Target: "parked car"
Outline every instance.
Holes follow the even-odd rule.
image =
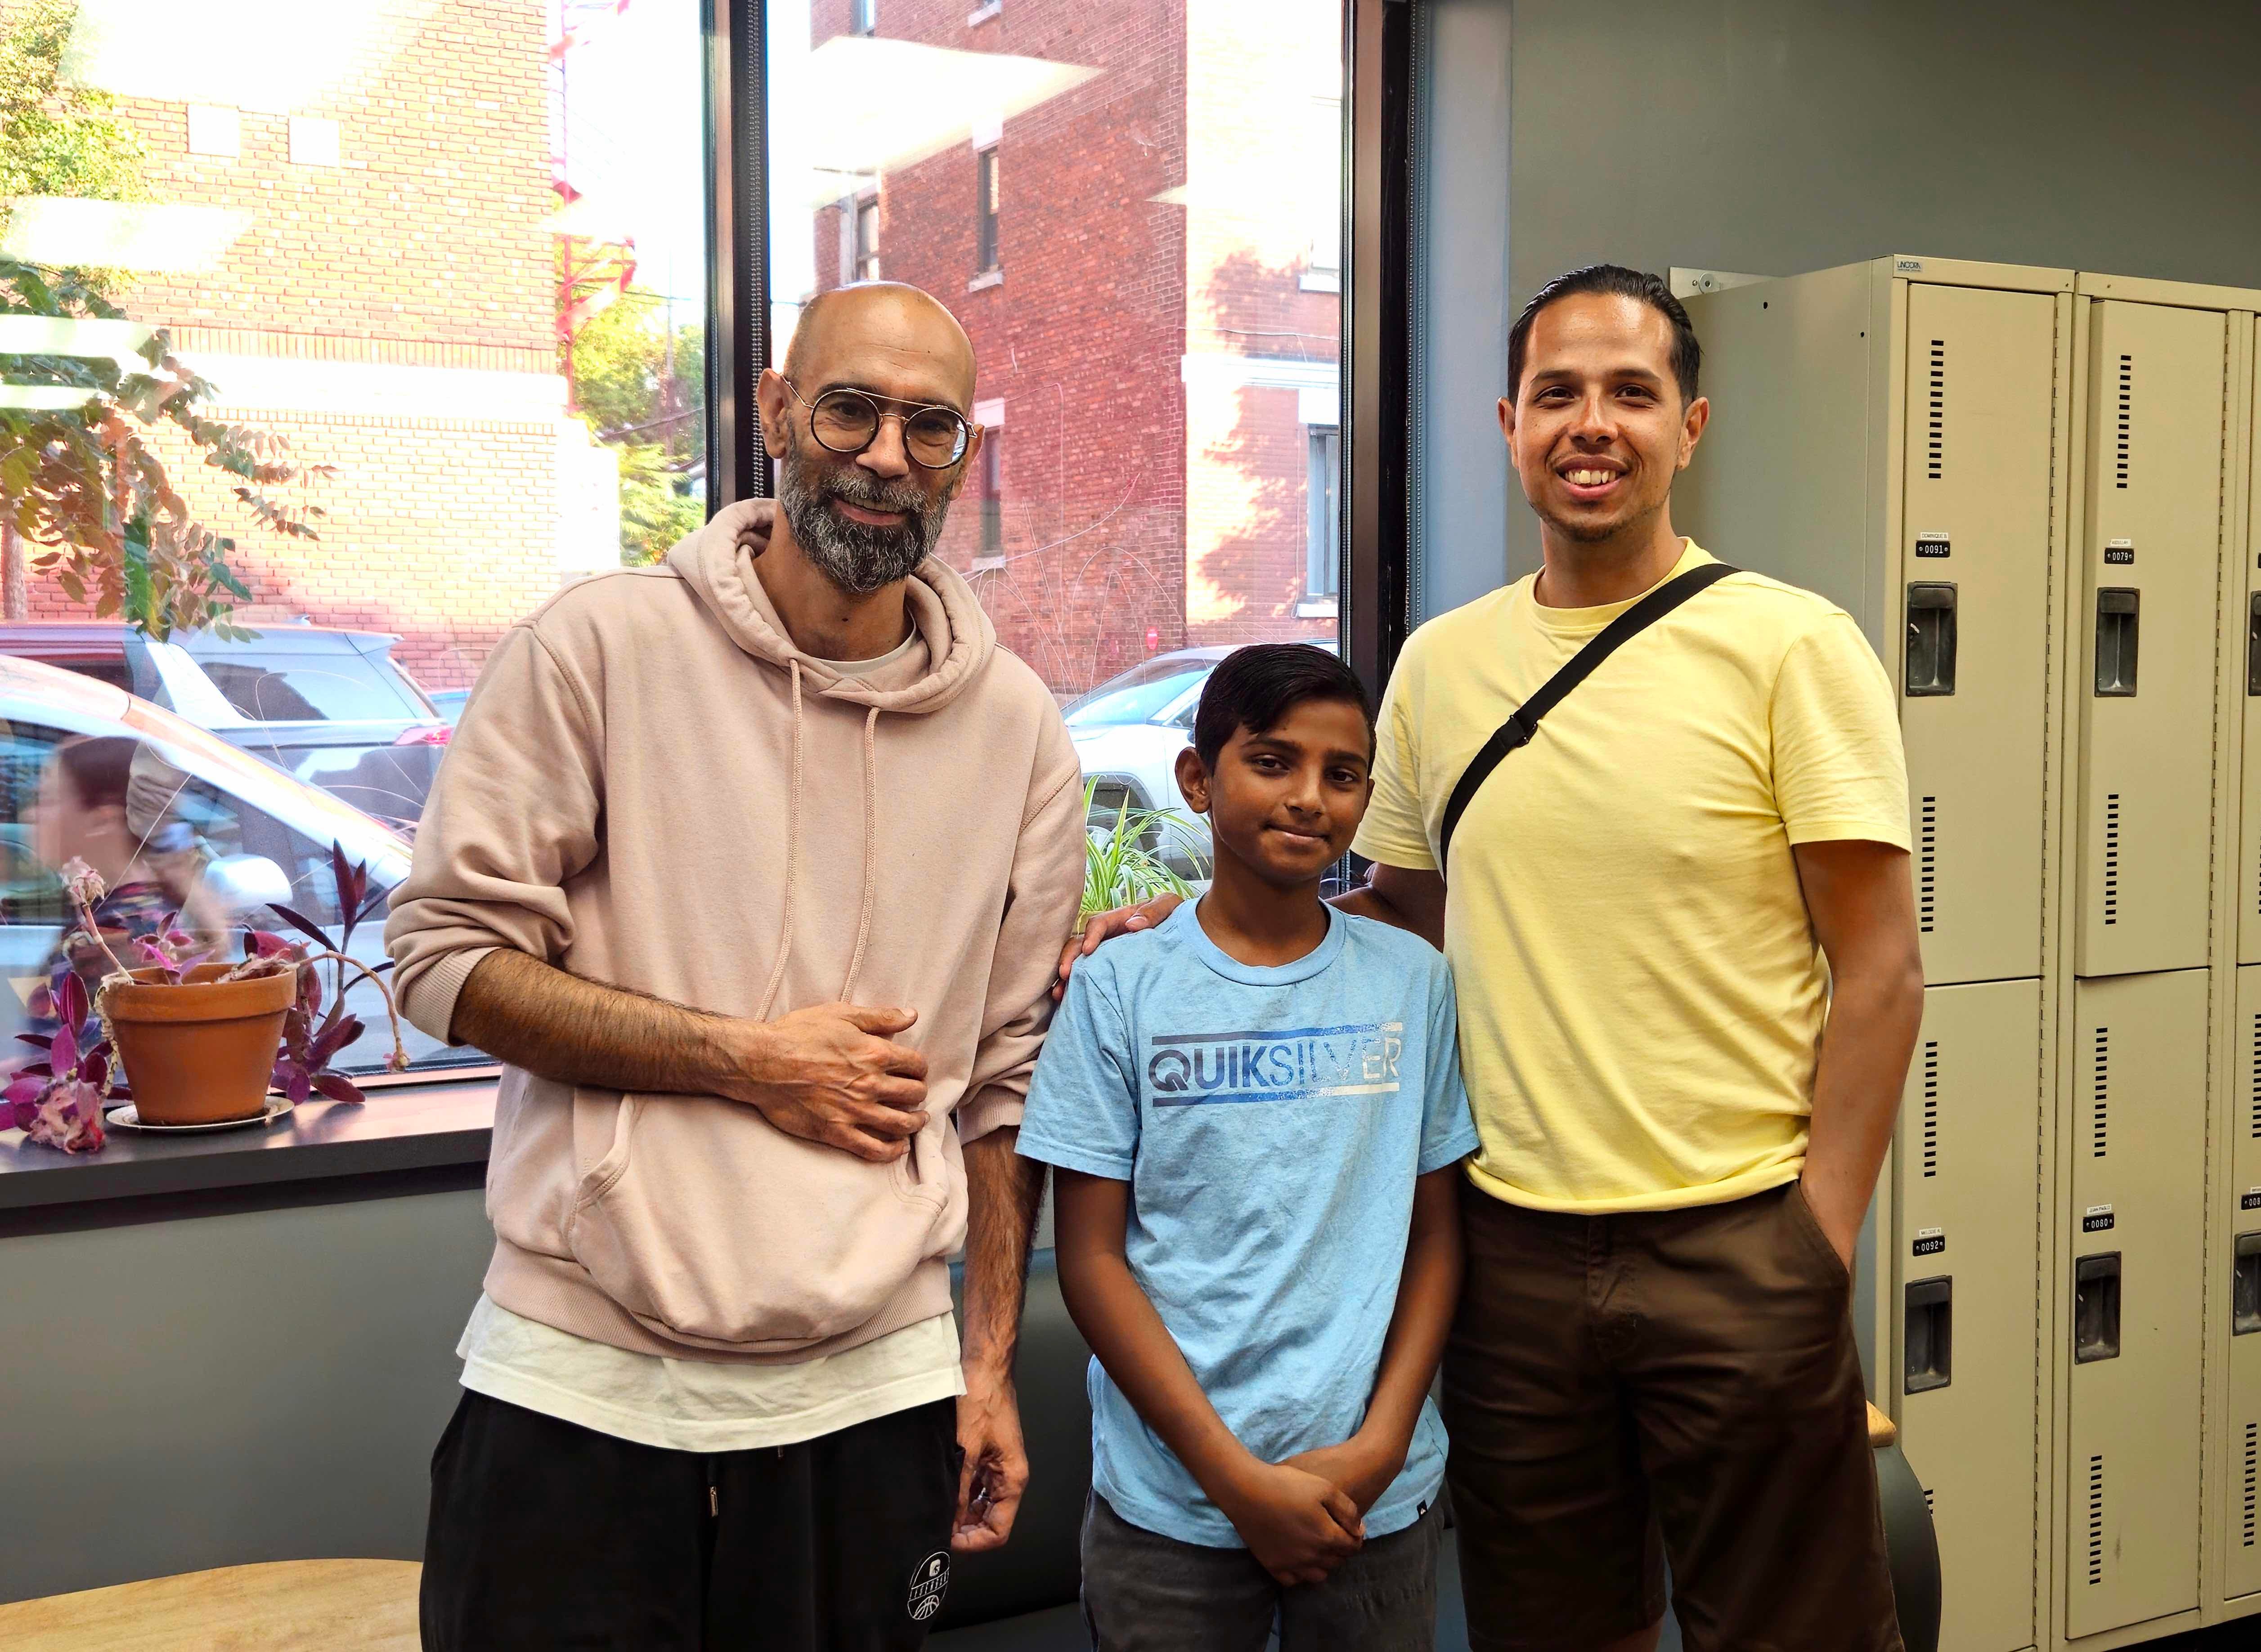
[[[401,833],[156,705],[92,677],[22,659],[0,657],[0,1045],[26,1023],[29,990],[39,980],[61,934],[64,905],[59,877],[34,855],[33,809],[56,747],[70,737],[128,737],[140,742],[147,761],[136,757],[137,784],[147,772],[162,789],[135,795],[128,816],[151,845],[191,869],[183,904],[213,922],[279,927],[265,906],[281,901],[337,936],[341,932],[331,871],[331,845],[341,844],[349,860],[367,863],[371,888],[396,886],[408,871],[411,847]],[[343,1057],[348,1068],[374,1071],[389,1052],[380,995],[364,983],[348,994],[349,1002],[370,1029]],[[430,1065],[486,1059],[444,1046],[403,1024],[411,1062]],[[355,934],[351,954],[373,968],[382,962],[382,907]]]
[[[94,678],[162,706],[378,819],[408,828],[419,819],[453,726],[389,654],[398,636],[291,623],[262,626],[251,640],[229,641],[208,633],[178,633],[168,642],[154,642],[124,624],[91,622],[0,623],[0,654],[39,661]]]
[[[1176,754],[1192,742],[1195,716],[1207,676],[1234,647],[1216,646],[1172,651],[1152,656],[1070,702],[1063,710],[1087,782],[1096,783],[1088,826],[1093,832],[1104,831],[1120,809],[1175,811],[1189,823],[1186,831],[1149,843],[1162,847],[1181,874],[1190,875],[1209,851],[1207,823],[1188,812],[1174,776]],[[1337,645],[1331,640],[1312,644],[1332,653]]]

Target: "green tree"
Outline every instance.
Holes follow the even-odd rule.
[[[0,228],[4,228],[10,197],[43,196],[122,201],[147,199],[150,194],[143,172],[144,147],[133,128],[117,114],[110,95],[67,80],[62,67],[78,8],[77,0],[26,0],[0,28]],[[97,289],[114,288],[120,279],[113,274],[91,271]]]
[[[704,451],[704,328],[689,324],[668,330],[668,308],[663,296],[633,286],[581,329],[571,343],[571,363],[576,407],[599,439],[620,451],[621,554],[624,562],[652,561],[706,518],[703,502],[681,491],[685,480]]]

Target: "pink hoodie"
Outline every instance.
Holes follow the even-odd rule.
[[[967,1204],[960,1145],[1017,1119],[1049,1012],[1052,969],[1078,907],[1085,853],[1079,761],[1049,691],[995,637],[961,577],[930,558],[907,587],[921,646],[869,678],[842,679],[793,647],[756,576],[741,505],[677,545],[664,564],[582,580],[509,633],[487,663],[434,788],[386,933],[405,1013],[434,1036],[448,1037],[461,983],[488,950],[512,947],[580,976],[722,1013],[763,1019],[832,999],[917,1010],[908,1041],[928,1057],[930,1121],[904,1160],[881,1166],[778,1132],[754,1108],[717,1098],[624,1096],[506,1070],[499,1098],[486,1201],[498,1241],[484,1288],[505,1308],[568,1332],[644,1353],[793,1362],[852,1347],[950,1308],[945,1259],[964,1241]]]

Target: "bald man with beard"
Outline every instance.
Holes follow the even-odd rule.
[[[1040,1177],[1013,1148],[1050,1002],[1051,961],[1077,912],[1084,854],[1079,762],[1051,694],[1003,648],[965,582],[930,554],[980,445],[971,344],[941,304],[910,287],[873,283],[829,292],[805,309],[785,365],[758,385],[780,502],[731,505],[655,565],[582,580],[511,632],[490,658],[434,788],[386,934],[404,1010],[422,1028],[504,1062],[487,1187],[495,1253],[460,1346],[464,1393],[435,1453],[421,1612],[427,1648],[901,1648],[920,1646],[949,1589],[951,1555],[1005,1541],[1028,1476],[1010,1373]],[[965,1337],[952,1317],[947,1261],[965,1248]]]

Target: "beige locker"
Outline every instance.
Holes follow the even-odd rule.
[[[1904,540],[1900,566],[1902,720],[1909,773],[1918,915],[1927,982],[1957,983],[2039,975],[2040,957],[2056,304],[2049,294],[1911,283],[1907,292]]]
[[[2071,1640],[2193,1608],[2198,1605],[2205,1117],[2209,976],[2194,970],[2077,982],[2069,1189],[2071,1241],[2064,1269],[2064,1323],[2071,1348],[2067,1439],[2064,1577],[2066,1633]]]
[[[2074,685],[2081,712],[2076,974],[2090,976],[2171,970],[2205,964],[2211,890],[2211,797],[2229,318],[2223,313],[2105,298],[2091,305],[2080,670]]]
[[[1690,296],[1685,301],[1705,347],[1705,381],[1714,415],[1675,497],[1676,522],[1724,559],[1821,593],[1858,620],[1898,688],[1911,783],[1911,832],[1926,981],[1934,985],[2041,976],[2045,846],[2057,840],[2047,774],[2053,675],[2067,669],[2060,644],[2052,666],[2050,605],[2066,589],[2055,496],[2067,431],[2071,278],[2069,272],[1898,257]]]
[[[2246,530],[2241,553],[2244,569],[2244,612],[2232,617],[2231,635],[2240,639],[2240,678],[2245,691],[2241,712],[2243,726],[2242,808],[2239,858],[2238,956],[2240,963],[2261,963],[2261,338],[2257,338],[2254,355],[2252,417],[2247,427],[2250,464],[2246,497]]]
[[[2217,1276],[2216,1291],[2227,1292],[2229,1387],[2221,1486],[2222,1597],[2229,1599],[2261,1591],[2261,968],[2240,968],[2232,1044],[2231,1172],[2225,1203],[2229,1207],[2228,1277]]]
[[[1892,1284],[1902,1310],[1899,1412],[1906,1450],[1932,1503],[1943,1567],[1942,1652],[2009,1652],[2035,1644],[2035,1462],[2038,1403],[2039,1157],[2043,1098],[2040,983],[2027,980],[1930,988],[1900,1115],[1896,1155],[1898,1230]]]

